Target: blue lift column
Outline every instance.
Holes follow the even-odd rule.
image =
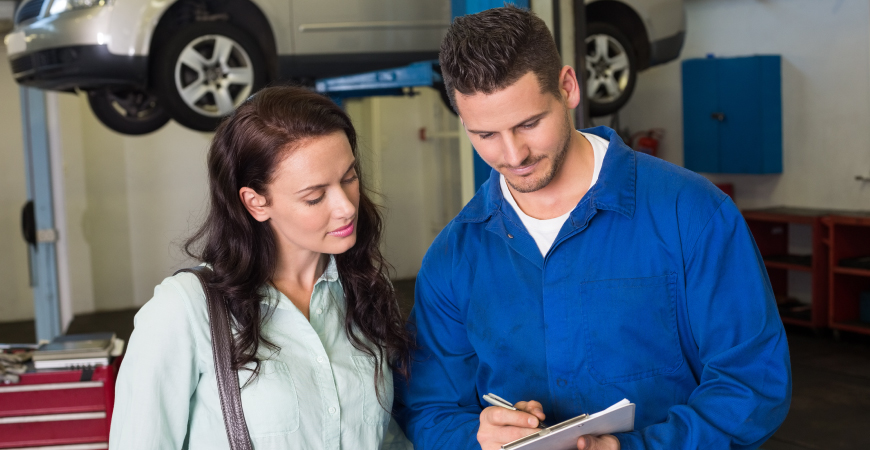
[[[37,340],[50,340],[61,334],[61,327],[56,246],[57,234],[55,230],[52,191],[51,165],[45,97],[45,93],[37,89],[21,87],[20,94],[22,111],[27,191],[28,200],[33,201],[35,224],[35,242],[28,246],[30,264],[31,284],[34,295],[34,308]]]

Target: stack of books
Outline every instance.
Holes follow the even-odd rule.
[[[48,343],[41,345],[33,354],[32,358],[35,370],[49,369],[80,369],[108,365],[113,357],[118,356],[123,352],[124,341],[116,337],[115,333],[108,332],[104,333],[77,334],[60,336]]]

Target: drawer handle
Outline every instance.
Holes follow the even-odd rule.
[[[720,112],[716,112],[711,114],[711,118],[720,122],[724,122],[725,120],[725,114]]]
[[[0,425],[20,423],[51,422],[58,421],[106,419],[106,412],[95,412],[93,413],[82,413],[60,414],[10,417],[0,418]]]
[[[16,392],[27,392],[38,391],[57,390],[82,389],[102,387],[105,384],[101,381],[93,381],[89,382],[78,382],[62,383],[40,384],[19,385],[5,386],[0,386],[0,394]]]

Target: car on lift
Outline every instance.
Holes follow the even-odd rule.
[[[92,111],[104,125],[120,133],[134,135],[149,133],[163,126],[171,118],[193,130],[210,131],[245,98],[268,84],[287,82],[309,83],[316,79],[395,67],[436,58],[441,39],[450,23],[450,1],[364,0],[222,0],[23,0],[16,11],[13,31],[4,38],[12,71],[18,84],[50,90],[87,93]],[[606,115],[618,110],[629,99],[639,70],[677,58],[682,46],[685,24],[682,0],[587,0],[586,66],[591,114]]]

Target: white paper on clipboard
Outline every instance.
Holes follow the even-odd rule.
[[[573,450],[577,448],[577,440],[583,435],[599,435],[633,431],[634,425],[635,405],[625,399],[604,410],[584,418],[574,418],[502,446],[503,450]]]

